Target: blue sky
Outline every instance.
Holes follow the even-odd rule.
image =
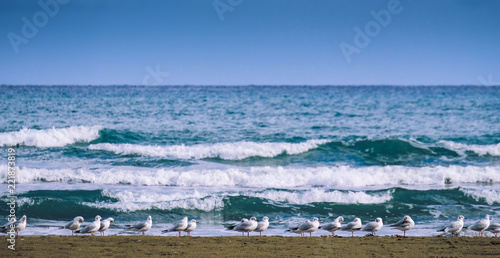
[[[0,5],[0,84],[73,85],[144,85],[330,85],[462,85],[500,84],[500,0],[443,0],[439,1],[429,0],[374,0],[302,1],[258,0],[140,1],[122,0],[108,1],[86,0],[40,0],[49,6],[47,11],[36,1],[1,0]],[[30,31],[32,25],[37,32]]]

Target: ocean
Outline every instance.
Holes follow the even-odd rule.
[[[20,235],[69,235],[70,231],[57,228],[77,216],[83,216],[87,224],[97,215],[116,219],[106,234],[129,234],[122,230],[124,225],[144,220],[151,214],[154,227],[145,234],[156,235],[184,216],[197,219],[200,223],[192,235],[205,236],[236,235],[241,233],[224,230],[225,226],[253,216],[270,218],[270,229],[263,234],[297,236],[283,231],[315,216],[327,223],[342,215],[347,223],[358,216],[365,223],[380,217],[386,226],[410,214],[417,226],[406,234],[413,236],[432,236],[437,234],[436,230],[463,214],[468,225],[488,214],[496,221],[500,215],[500,87],[453,86],[413,87],[378,86],[255,86],[228,87],[216,86],[172,86],[156,87],[120,86],[0,86],[0,151],[4,161],[0,163],[0,211],[6,222],[9,213],[7,172],[8,148],[15,148],[17,174],[16,197],[18,217],[28,215],[28,227]],[[402,234],[384,226],[379,235]],[[318,229],[313,235],[330,234]],[[342,236],[350,236],[351,232],[336,232]],[[368,234],[357,232],[357,236]]]

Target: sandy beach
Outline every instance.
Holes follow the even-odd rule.
[[[277,257],[333,256],[340,257],[357,257],[361,256],[382,257],[392,256],[419,257],[467,257],[500,255],[500,238],[487,237],[483,238],[460,237],[456,238],[440,237],[413,237],[403,238],[398,236],[384,237],[311,237],[282,237],[278,236],[266,237],[171,237],[149,236],[112,236],[100,237],[80,236],[76,237],[62,236],[26,236],[17,238],[15,251],[8,250],[6,245],[2,255],[9,257],[17,256],[34,257],[74,257],[107,256],[134,257],[171,255],[186,257]]]

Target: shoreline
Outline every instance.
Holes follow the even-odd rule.
[[[22,256],[36,257],[57,256],[73,257],[104,256],[146,256],[179,255],[185,257],[245,256],[272,257],[270,256],[293,257],[310,255],[319,256],[338,256],[342,257],[355,256],[408,256],[417,257],[428,256],[469,257],[473,256],[500,255],[500,238],[493,237],[405,237],[397,236],[333,237],[309,237],[255,236],[247,237],[235,236],[213,237],[189,237],[161,236],[107,236],[103,237],[79,236],[21,236],[16,239],[15,251],[7,250],[7,240],[4,244],[5,251],[1,251],[5,257]]]

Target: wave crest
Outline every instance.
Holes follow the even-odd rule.
[[[78,142],[89,142],[98,138],[99,138],[99,130],[102,128],[98,126],[89,127],[85,126],[73,126],[66,128],[55,128],[39,130],[24,128],[18,131],[0,133],[0,146],[12,146],[19,145],[39,147],[43,148],[54,147],[61,147]]]
[[[105,143],[90,145],[89,148],[93,150],[101,150],[113,152],[122,155],[136,155],[158,157],[164,157],[174,159],[195,159],[218,158],[226,160],[240,160],[254,156],[259,157],[272,158],[284,153],[291,155],[303,153],[308,151],[328,142],[327,140],[311,140],[301,143],[265,143],[249,142],[245,141],[232,143],[218,143],[210,145],[203,144],[190,146],[183,145],[163,146],[138,145],[130,144],[115,144]]]

